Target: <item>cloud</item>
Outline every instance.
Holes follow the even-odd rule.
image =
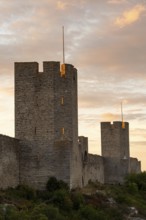
[[[120,120],[120,106],[121,100],[126,99],[128,103],[123,103],[124,116],[126,121],[130,120],[130,126],[132,130],[141,128],[145,129],[146,120],[145,115],[145,105],[146,95],[145,91],[146,77],[146,67],[145,56],[146,46],[145,42],[146,34],[146,28],[145,5],[143,0],[138,1],[139,5],[136,1],[120,0],[77,0],[68,0],[28,0],[24,1],[16,0],[0,0],[0,23],[1,27],[0,34],[0,98],[1,104],[0,109],[1,129],[2,130],[4,121],[8,114],[14,119],[13,107],[14,103],[13,96],[14,62],[37,61],[40,65],[40,72],[42,68],[42,61],[49,60],[53,60],[62,61],[62,25],[65,25],[65,46],[66,62],[74,65],[78,70],[79,120],[80,134],[88,136],[93,152],[96,148],[95,140],[100,143],[100,120],[106,120],[111,121],[116,120]],[[144,131],[136,130],[131,135],[131,139],[136,138],[133,140],[144,138]],[[7,124],[8,133],[11,126],[7,120],[5,124],[5,132]],[[118,22],[116,25],[113,21]],[[124,28],[116,28],[118,27],[126,27]]]
[[[105,114],[101,114],[101,121],[110,121],[108,122],[115,121],[121,121],[120,115],[116,114],[108,113],[103,113]]]
[[[14,87],[10,86],[12,87],[8,87],[0,88],[0,94],[11,96],[15,95],[14,94]]]
[[[146,12],[146,7],[143,5],[139,4],[135,6],[132,9],[128,10],[127,10],[124,12],[123,12],[122,16],[121,16],[117,18],[116,17],[115,25],[119,26],[117,27],[121,27],[121,28],[131,24],[137,21],[140,17],[145,10]]]
[[[136,129],[132,129],[130,133],[131,133],[131,135],[135,136],[133,137],[137,136],[140,137],[140,140],[143,140],[141,139],[145,140],[144,144],[145,142],[145,146],[146,144],[146,129],[138,128],[140,129],[134,128]]]
[[[109,0],[108,3],[111,4],[121,4],[127,2],[127,0]]]
[[[62,1],[57,1],[57,9],[64,10],[66,9],[67,5],[67,3]]]

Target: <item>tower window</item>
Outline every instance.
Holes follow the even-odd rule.
[[[61,105],[64,105],[64,97],[61,97]]]
[[[61,128],[61,134],[64,135],[65,131],[64,132],[64,128]]]

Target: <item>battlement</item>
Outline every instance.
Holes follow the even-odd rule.
[[[23,73],[24,75],[24,71],[27,75],[27,76],[31,75],[36,77],[41,74],[45,73],[49,73],[52,72],[61,76],[62,69],[64,71],[64,75],[68,76],[69,72],[70,73],[74,76],[73,77],[76,75],[77,71],[77,70],[73,65],[69,64],[62,64],[61,66],[59,61],[44,61],[43,64],[43,71],[41,72],[39,72],[39,63],[35,62],[15,62],[15,68],[19,73]]]
[[[123,122],[117,121],[116,121],[112,123],[110,122],[101,122],[101,134],[102,152],[102,156],[107,157],[117,157],[122,159],[123,158],[129,158],[129,124],[128,122],[124,122],[124,128],[123,126]]]
[[[129,123],[128,122],[114,121],[113,123],[111,122],[101,122],[101,128],[104,129],[127,129],[129,128]],[[125,127],[124,125],[124,128],[123,128],[122,124],[124,123]]]
[[[43,61],[43,70],[40,74],[39,69],[39,64],[36,62],[16,62],[15,65],[15,117],[16,119],[15,134],[17,138],[33,140],[37,138],[36,140],[44,138],[49,140],[60,139],[63,134],[65,138],[73,140],[73,136],[76,136],[76,143],[77,141],[77,131],[78,133],[77,124],[77,71],[72,64],[62,64],[64,72],[62,76],[62,69],[59,61]]]

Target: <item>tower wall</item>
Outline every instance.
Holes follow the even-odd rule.
[[[15,137],[21,139],[26,139],[31,140],[35,139],[36,118],[37,114],[36,113],[36,89],[38,70],[38,63],[34,62],[30,63],[15,63]]]
[[[129,172],[129,160],[127,159],[120,159],[116,157],[110,158],[112,157],[108,157],[104,158],[104,182],[110,184],[116,184],[121,183],[121,185],[124,181],[124,179]]]
[[[60,62],[47,62],[43,62],[43,73],[38,73],[38,65],[36,62],[28,63],[15,63],[15,124],[16,129],[15,133],[17,138],[21,139],[21,151],[20,155],[21,159],[20,170],[21,168],[21,174],[20,178],[22,183],[29,183],[37,188],[43,188],[49,176],[55,176],[60,179],[66,179],[71,188],[76,186],[80,186],[81,180],[80,158],[78,144],[78,124],[77,101],[77,71],[72,65],[66,64],[64,65],[65,69],[65,75],[61,76],[60,67]],[[71,177],[69,178],[63,177],[63,168],[59,171],[58,167],[64,167],[60,159],[63,151],[65,158],[68,157],[66,161],[68,169],[64,171],[64,175]]]
[[[104,158],[104,179],[105,183],[121,183],[124,181],[124,177],[129,173],[130,164],[129,151],[129,125],[126,121],[123,129],[122,124],[122,122],[113,122],[113,125],[109,122],[102,122],[101,125],[101,137],[102,151],[102,155]]]
[[[90,182],[88,181],[97,182],[104,183],[104,161],[103,157],[102,157],[98,155],[88,154],[87,162],[85,164],[84,163],[82,176],[83,180],[83,184],[84,186],[88,184]]]
[[[130,158],[130,173],[140,173],[141,171],[141,162],[136,158]]]
[[[16,187],[19,183],[19,140],[7,136],[1,135],[0,136],[0,189],[5,189],[9,187]]]
[[[101,138],[102,152],[102,156],[105,157],[117,157],[122,159],[125,158],[129,159],[129,123],[127,122],[125,122],[125,128],[122,128],[122,122],[113,122],[113,124],[112,124],[109,122],[101,122]]]

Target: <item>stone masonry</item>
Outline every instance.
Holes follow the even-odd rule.
[[[52,61],[43,61],[43,72],[39,72],[39,66],[37,62],[27,62],[15,63],[15,138],[11,138],[6,136],[0,135],[0,176],[1,180],[0,188],[14,187],[20,184],[26,184],[38,189],[45,189],[46,184],[49,177],[53,176],[68,183],[70,188],[81,187],[87,185],[89,180],[94,181],[98,181],[102,183],[122,183],[125,176],[130,172],[140,172],[140,162],[134,158],[130,158],[129,151],[129,126],[126,121],[124,129],[121,122],[115,122],[112,124],[109,122],[101,122],[101,129],[102,156],[89,154],[88,151],[88,138],[83,136],[78,137],[78,105],[77,82],[77,70],[71,64],[62,64],[61,69],[59,62]]]
[[[34,186],[43,188],[49,176],[55,176],[60,179],[66,180],[70,186],[81,186],[81,175],[80,162],[78,143],[77,95],[77,70],[71,65],[65,63],[65,76],[61,75],[59,62],[43,62],[43,73],[38,72],[38,63],[33,62],[31,63],[15,63],[15,133],[17,138],[22,140],[21,154],[21,164],[22,162],[20,180],[23,183],[27,182]],[[62,153],[67,156],[67,160],[62,160]],[[26,149],[25,145],[29,146],[29,150],[24,151]],[[64,175],[62,175],[63,171],[60,170],[64,166]],[[28,168],[26,170],[24,164],[27,163]],[[32,154],[27,155],[28,151]],[[65,163],[66,167],[62,164]]]
[[[5,188],[12,187],[16,187],[19,183],[19,144],[19,140],[7,136],[1,135],[0,136],[0,188],[7,189]]]

